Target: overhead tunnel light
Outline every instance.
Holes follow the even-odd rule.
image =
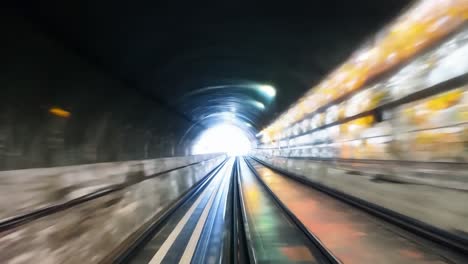
[[[51,114],[60,117],[64,118],[68,118],[72,115],[71,114],[70,112],[58,107],[52,107],[47,111]]]
[[[257,108],[263,110],[265,109],[265,105],[262,103],[258,101],[251,101],[251,104]]]
[[[258,88],[259,91],[263,94],[269,97],[270,98],[272,98],[276,96],[276,90],[273,86],[269,85],[259,85]]]

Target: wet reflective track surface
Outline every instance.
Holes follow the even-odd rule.
[[[202,179],[148,226],[141,236],[130,243],[113,261],[120,263],[384,263],[468,263],[463,253],[449,248],[400,228],[377,217],[311,187],[273,169],[249,157],[228,158]]]

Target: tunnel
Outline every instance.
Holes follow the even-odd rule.
[[[321,1],[293,2],[258,1],[170,2],[139,0],[90,1],[18,0],[1,9],[0,143],[0,263],[442,263],[468,263],[468,0]]]

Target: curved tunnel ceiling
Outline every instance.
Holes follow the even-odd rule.
[[[50,34],[115,77],[124,81],[128,87],[151,95],[197,124],[204,126],[227,120],[231,120],[253,135],[271,121],[344,59],[368,36],[375,32],[411,2],[407,0],[389,1],[357,0],[351,1],[345,0],[309,1],[303,4],[264,2],[248,2],[222,1],[204,7],[200,4],[162,3],[142,0],[86,1],[81,0],[65,1],[32,1],[18,9]],[[277,90],[275,96],[265,96],[260,89],[271,86]],[[185,134],[197,133],[198,128]]]

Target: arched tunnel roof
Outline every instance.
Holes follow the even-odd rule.
[[[306,3],[290,3],[225,1],[204,5],[195,1],[182,4],[178,2],[168,3],[141,0],[135,1],[123,0],[85,1],[81,0],[65,1],[31,1],[28,6],[20,8],[31,20],[48,33],[116,78],[124,81],[129,88],[138,90],[164,104],[169,108],[180,113],[194,124],[192,130],[186,132],[186,137],[192,137],[206,126],[228,119],[254,135],[341,62],[361,43],[407,6],[409,0],[387,1],[357,0],[351,1],[344,0],[310,1]],[[275,97],[261,90],[266,87],[275,87]]]

